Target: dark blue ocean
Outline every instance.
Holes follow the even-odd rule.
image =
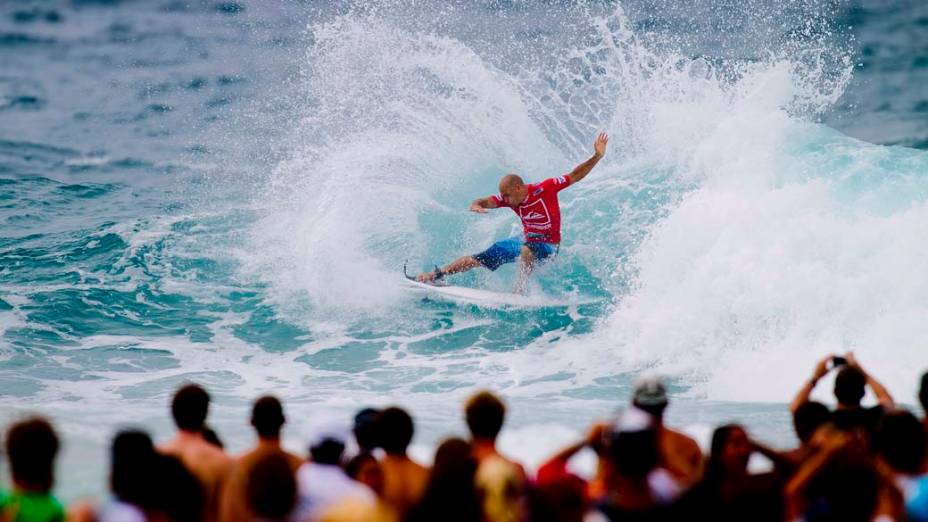
[[[436,439],[463,431],[459,404],[478,387],[499,390],[512,408],[502,448],[531,464],[627,403],[632,382],[643,372],[665,375],[674,394],[669,419],[700,437],[721,421],[741,420],[758,439],[786,447],[793,441],[785,406],[822,354],[851,350],[903,403],[911,403],[928,356],[921,344],[928,334],[928,6],[920,0],[722,1],[701,0],[412,2],[4,0],[0,10],[0,421],[36,412],[52,417],[66,440],[58,487],[65,499],[99,494],[105,489],[106,447],[117,426],[144,426],[163,438],[171,433],[167,404],[177,384],[191,379],[208,386],[215,400],[210,419],[234,451],[252,440],[246,421],[250,400],[264,392],[284,397],[290,420],[286,443],[299,451],[303,427],[317,415],[348,415],[363,405],[403,404],[418,420],[415,455],[426,460]],[[533,181],[563,173],[588,156],[597,130],[612,134],[608,155],[583,183],[561,193],[564,242],[557,260],[538,271],[527,294],[548,307],[477,306],[427,297],[404,286],[401,267],[430,268],[519,231],[509,211],[480,216],[465,211],[470,200],[493,193],[500,175],[514,171]],[[499,291],[510,289],[516,272],[509,268],[458,277],[456,283]]]

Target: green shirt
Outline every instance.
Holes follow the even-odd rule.
[[[60,502],[51,493],[17,492],[0,491],[0,517],[9,517],[9,520],[16,522],[63,522],[65,514]]]

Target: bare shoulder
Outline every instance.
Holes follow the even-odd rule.
[[[157,451],[165,455],[174,456],[179,457],[182,452],[177,440],[176,439],[172,439],[161,444],[157,446]]]
[[[204,441],[198,441],[178,449],[178,454],[186,464],[192,468],[211,471],[217,473],[223,473],[232,469],[235,465],[236,459],[226,454],[223,450],[212,445]]]
[[[385,474],[390,475],[394,475],[417,478],[422,477],[427,477],[429,470],[424,466],[411,459],[406,458],[401,460],[386,459],[381,463]]]
[[[297,455],[292,453],[288,451],[283,451],[285,457],[291,465],[294,470],[298,469],[305,461],[305,460]]]
[[[201,446],[202,453],[200,455],[203,459],[207,460],[218,467],[230,467],[234,465],[236,461],[236,459],[226,453],[221,449],[207,443]]]
[[[671,444],[680,449],[694,451],[702,452],[697,442],[692,438],[682,432],[669,428],[665,428],[664,431],[667,443]]]
[[[499,453],[497,453],[488,459],[488,461],[494,461],[503,465],[514,472],[516,476],[522,479],[527,479],[527,474],[523,465],[519,462],[507,456],[505,456]]]
[[[417,474],[428,474],[428,468],[411,459],[408,459],[403,462],[402,468],[407,472]]]

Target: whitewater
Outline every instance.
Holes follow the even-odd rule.
[[[658,3],[489,5],[453,2],[438,8],[386,2],[263,7],[242,2],[190,8],[176,4],[59,7],[57,17],[8,17],[0,27],[3,76],[0,80],[0,391],[5,398],[0,420],[38,411],[53,418],[67,437],[62,475],[89,478],[63,485],[65,498],[99,493],[108,439],[116,427],[141,424],[162,438],[170,433],[167,402],[178,383],[195,379],[215,396],[210,419],[234,451],[250,442],[245,418],[251,399],[266,392],[284,398],[289,418],[287,445],[300,449],[302,427],[321,414],[347,417],[362,406],[403,405],[417,418],[416,456],[426,461],[436,440],[464,430],[459,405],[474,389],[490,388],[504,395],[512,411],[501,448],[531,465],[628,403],[632,384],[643,372],[664,375],[673,395],[669,420],[699,435],[720,422],[738,419],[758,438],[783,447],[793,442],[785,405],[823,354],[853,351],[902,403],[914,404],[919,375],[928,365],[918,341],[928,335],[928,153],[918,148],[921,128],[899,129],[910,141],[878,145],[861,105],[845,105],[865,75],[853,21],[830,2],[805,2],[785,14],[759,1],[724,12],[695,4],[687,11]],[[583,182],[561,193],[563,242],[558,258],[535,273],[528,297],[566,304],[535,309],[491,308],[423,298],[402,285],[402,266],[428,269],[520,231],[510,211],[479,215],[466,212],[470,200],[493,193],[500,176],[513,171],[532,181],[562,174],[590,155],[593,136],[602,129],[611,134],[609,154]],[[457,276],[454,283],[505,292],[516,277],[512,267]],[[867,122],[858,129],[834,115]]]

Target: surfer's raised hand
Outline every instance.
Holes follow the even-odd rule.
[[[606,151],[607,146],[609,138],[605,132],[600,132],[596,139],[594,143],[594,149],[596,157],[603,157]]]
[[[566,176],[569,180],[571,185],[582,180],[602,158],[605,154],[608,142],[608,135],[604,132],[600,132],[597,137],[594,143],[594,155],[590,158],[577,166]]]
[[[470,211],[483,214],[489,209],[497,208],[497,204],[492,196],[485,198],[478,198],[472,202],[469,208]]]

